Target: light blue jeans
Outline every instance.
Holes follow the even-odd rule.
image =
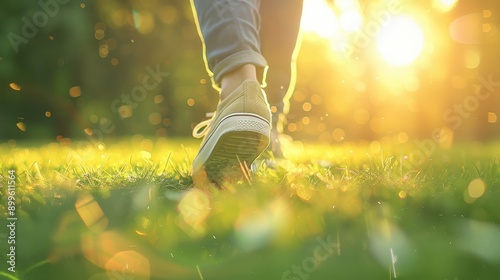
[[[222,77],[226,74],[246,64],[254,64],[258,70],[259,77],[263,84],[267,84],[266,89],[267,96],[275,114],[281,114],[294,87],[294,79],[293,75],[295,71],[294,54],[296,50],[302,10],[302,0],[192,0],[193,7],[196,15],[198,29],[203,43],[205,63],[208,71],[213,80],[214,87],[218,88]]]

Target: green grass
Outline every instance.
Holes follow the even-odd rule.
[[[137,136],[126,140],[117,140],[96,147],[79,143],[52,143],[39,146],[0,145],[1,220],[7,222],[7,186],[9,170],[16,170],[16,274],[5,270],[8,249],[5,242],[0,243],[2,266],[0,276],[9,279],[322,279],[496,279],[500,269],[500,161],[500,143],[463,143],[447,149],[438,148],[420,164],[408,164],[416,146],[363,143],[333,145],[293,142],[286,145],[287,160],[263,160],[256,163],[256,170],[251,178],[222,186],[223,190],[212,188],[205,190],[194,188],[190,172],[190,165],[200,142],[183,139],[148,139]]]

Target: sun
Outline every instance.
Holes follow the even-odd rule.
[[[364,19],[359,10],[358,2],[354,0],[335,1],[335,5],[342,11],[338,17],[330,6],[323,0],[308,0],[304,2],[301,24],[302,31],[314,34],[324,39],[331,40],[332,44],[338,44],[339,41],[348,44],[346,36],[352,35],[353,36],[363,28],[364,24]],[[401,15],[399,16],[393,16],[388,24],[379,31],[377,38],[377,46],[380,54],[387,64],[400,67],[410,65],[418,58],[422,51],[424,44],[424,35],[421,27],[413,18],[408,15]],[[443,3],[451,5],[458,0],[434,0],[444,5]]]
[[[382,29],[377,40],[377,46],[381,55],[388,64],[395,66],[407,66],[414,62],[419,56],[423,48],[424,42],[424,38],[422,30],[418,24],[413,18],[406,16],[400,16],[392,19],[388,26]]]

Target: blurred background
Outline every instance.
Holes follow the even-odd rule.
[[[492,0],[377,0],[305,0],[302,24],[302,43],[298,59],[298,78],[284,132],[296,139],[335,142],[366,140],[397,144],[420,138],[432,138],[444,146],[463,141],[490,141],[500,136],[500,68],[499,2]],[[98,141],[137,134],[164,137],[183,137],[191,135],[192,127],[216,107],[218,95],[212,87],[203,63],[202,48],[193,19],[189,1],[159,0],[32,1],[24,0],[3,0],[0,6],[0,140],[14,145],[19,140],[67,141],[82,140]]]

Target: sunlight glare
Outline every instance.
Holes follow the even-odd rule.
[[[346,31],[350,32],[354,32],[360,30],[363,21],[362,17],[358,11],[354,10],[348,10],[344,12],[343,12],[340,18],[340,24],[342,28]]]
[[[302,16],[301,25],[301,29],[306,32],[314,33],[321,37],[326,38],[331,38],[337,33],[338,29],[338,20],[336,16],[326,2],[322,0],[309,0],[304,2],[303,12]]]
[[[357,0],[334,0],[334,2],[337,7],[343,11],[346,11],[352,9],[353,7],[357,7],[359,3],[358,2]]]
[[[416,22],[411,18],[402,16],[394,18],[388,26],[381,30],[381,32],[378,38],[377,45],[380,53],[387,63],[396,66],[407,66],[417,59],[423,48],[423,43],[424,39],[422,30]]]

